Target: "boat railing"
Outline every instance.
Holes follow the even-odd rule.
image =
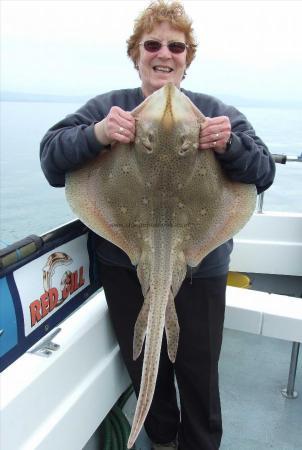
[[[289,155],[281,154],[272,154],[275,163],[281,164],[285,164],[293,162],[301,162],[302,164],[302,153],[298,156]],[[261,214],[263,211],[264,198],[265,192],[262,192],[262,193],[258,195],[257,208],[257,213]]]

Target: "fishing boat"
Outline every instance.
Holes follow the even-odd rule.
[[[90,231],[78,220],[74,220],[40,236],[30,235],[0,251],[0,269],[1,417],[0,447],[4,450],[56,450],[125,449],[135,403],[128,374],[123,363],[110,321],[105,297],[94,262]],[[258,200],[258,207],[248,224],[236,235],[228,283],[224,341],[220,365],[221,390],[224,432],[221,450],[263,450],[268,448],[288,450],[302,449],[302,370],[299,351],[302,338],[302,213],[266,212],[263,193]],[[150,444],[143,429],[136,443],[136,450],[149,450]],[[302,157],[274,155],[278,163],[302,162]]]

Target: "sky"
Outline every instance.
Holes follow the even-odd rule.
[[[93,96],[108,90],[139,86],[140,82],[136,71],[126,54],[126,41],[132,31],[134,18],[148,5],[150,1],[110,0],[0,0],[1,10],[1,91],[9,91],[56,95],[81,95]],[[302,102],[302,0],[279,0],[196,0],[182,2],[188,14],[193,20],[194,31],[198,44],[197,56],[189,69],[182,86],[188,89],[213,95],[225,95],[266,100]]]

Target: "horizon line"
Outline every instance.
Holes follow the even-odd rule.
[[[20,91],[0,91],[0,101],[22,101],[26,102],[59,101],[71,102],[86,101],[94,97],[99,94],[85,93],[75,95],[73,94],[53,94],[39,93]],[[209,94],[226,101],[236,102],[245,106],[251,105],[252,106],[294,106],[302,109],[302,100],[284,99],[280,99],[276,100],[271,98],[250,98],[235,94],[225,94],[221,93],[219,94],[213,93],[215,94]]]

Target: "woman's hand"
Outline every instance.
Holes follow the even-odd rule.
[[[127,143],[134,141],[135,137],[135,120],[131,113],[124,110],[114,105],[110,110],[108,114],[102,121],[95,124],[95,133],[97,138],[100,143],[104,145],[108,145],[114,142]]]
[[[202,123],[200,131],[199,146],[200,149],[212,149],[218,153],[225,153],[227,145],[231,135],[231,126],[230,119],[226,116],[221,116],[213,118],[206,118],[205,122]]]

